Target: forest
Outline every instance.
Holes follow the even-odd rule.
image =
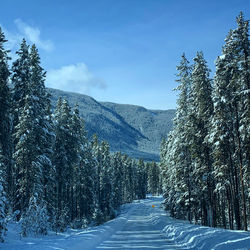
[[[126,155],[119,152],[111,153],[108,142],[99,142],[96,134],[91,141],[87,139],[87,132],[84,127],[84,120],[80,117],[77,103],[74,108],[70,107],[67,100],[60,98],[54,111],[51,107],[50,96],[45,87],[46,72],[42,69],[38,51],[35,45],[29,46],[24,38],[21,44],[20,48],[16,53],[18,58],[9,66],[10,62],[9,51],[3,47],[7,41],[0,27],[0,144],[0,241],[3,242],[7,231],[7,222],[14,221],[21,225],[21,237],[29,236],[46,235],[50,229],[57,232],[65,231],[67,227],[76,228],[83,228],[89,225],[98,225],[116,216],[122,204],[131,202],[136,199],[145,199],[147,191],[154,194],[160,193],[159,166],[155,163],[146,163],[142,160],[131,159]]]
[[[174,218],[187,220],[191,223],[214,227],[247,231],[250,222],[250,70],[249,21],[240,13],[236,19],[238,28],[229,31],[220,55],[215,62],[216,69],[215,76],[211,79],[210,70],[202,52],[198,51],[191,65],[184,53],[177,68],[177,90],[179,95],[173,129],[162,142],[160,154],[160,164],[131,158],[121,152],[111,152],[108,142],[98,140],[97,134],[89,140],[77,104],[72,108],[66,99],[58,98],[56,109],[52,109],[50,95],[45,87],[46,72],[42,67],[38,50],[35,44],[29,45],[24,38],[17,53],[17,59],[12,61],[9,55],[10,51],[5,48],[7,39],[0,27],[0,241],[3,242],[7,232],[8,222],[18,223],[21,228],[20,237],[46,235],[49,231],[62,232],[69,228],[84,228],[94,225],[99,225],[117,216],[121,205],[139,199],[145,199],[148,192],[153,195],[164,194],[164,206]]]
[[[161,153],[161,166],[163,178],[163,189],[165,200],[165,206],[173,217],[188,220],[192,223],[200,224],[207,226],[241,230],[247,230],[250,222],[250,100],[250,70],[249,21],[244,19],[243,12],[236,18],[237,28],[229,31],[222,49],[222,53],[215,62],[216,69],[214,78],[210,79],[210,71],[202,52],[198,52],[191,65],[183,53],[180,64],[177,68],[177,79],[179,95],[174,123],[174,128],[162,144]]]

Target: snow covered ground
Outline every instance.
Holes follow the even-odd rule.
[[[18,229],[14,224],[10,225],[8,235],[5,243],[0,244],[0,249],[9,250],[22,250],[26,249],[39,250],[52,250],[50,249],[64,250],[68,249],[73,250],[112,249],[207,249],[217,249],[234,250],[239,249],[250,250],[250,232],[238,232],[192,225],[185,222],[173,219],[166,215],[161,207],[162,197],[148,197],[148,199],[143,200],[124,205],[120,214],[117,218],[97,227],[93,227],[83,230],[68,230],[67,232],[56,235],[50,232],[50,235],[39,238],[19,238]]]

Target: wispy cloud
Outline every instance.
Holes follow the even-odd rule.
[[[17,25],[15,30],[10,30],[5,28],[1,23],[0,25],[4,33],[6,38],[8,41],[6,45],[7,49],[9,49],[13,52],[11,54],[12,59],[17,57],[13,51],[18,50],[18,49],[23,38],[24,38],[28,41],[27,42],[31,44],[35,43],[37,47],[38,48],[44,50],[48,52],[54,49],[54,45],[52,41],[48,40],[45,40],[41,39],[41,32],[39,28],[37,27],[33,27],[27,24],[20,19],[17,19],[13,22]]]
[[[37,47],[46,51],[50,51],[53,50],[54,46],[52,42],[49,40],[42,40],[40,36],[41,34],[40,29],[36,27],[33,27],[24,22],[20,19],[17,19],[14,21],[20,33],[18,36],[23,35],[23,37],[29,41],[30,42],[36,44]]]
[[[3,33],[4,31],[5,38],[8,40],[6,45],[7,49],[11,49],[16,48],[16,47],[20,42],[22,38],[19,34],[12,32],[11,32],[5,28],[1,23],[0,25],[1,26]]]
[[[83,63],[76,63],[78,64],[67,65],[69,66],[64,66],[58,69],[49,70],[47,73],[47,78],[46,82],[48,87],[59,89],[67,91],[71,91],[86,94],[90,94],[92,88],[99,88],[103,89],[106,88],[106,84],[105,84],[104,80],[101,79],[95,76],[88,70],[87,66]]]

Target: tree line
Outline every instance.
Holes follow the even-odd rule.
[[[52,113],[50,97],[45,87],[45,81],[46,73],[41,66],[39,54],[35,45],[29,46],[24,38],[17,53],[17,58],[10,69],[9,64],[10,60],[9,51],[4,48],[6,41],[4,34],[0,27],[0,241],[3,241],[7,230],[7,216],[21,224],[21,236],[47,234],[48,230],[63,231],[69,226],[75,228],[81,228],[91,224],[97,225],[115,217],[120,206],[135,199],[145,199],[147,190],[149,190],[156,194],[159,190],[159,180],[155,175],[159,174],[159,167],[155,164],[145,163],[141,160],[135,160],[119,152],[111,154],[108,142],[99,142],[96,134],[92,140],[88,140],[87,133],[84,128],[84,120],[80,117],[77,105],[73,108],[70,107],[67,100],[59,98],[55,109]]]
[[[166,209],[170,210],[170,214],[176,218],[186,219],[193,223],[197,223],[208,226],[219,227],[241,230],[246,230],[250,220],[250,98],[250,59],[249,36],[249,21],[244,19],[243,12],[236,18],[237,28],[229,31],[222,49],[222,54],[216,60],[216,71],[213,81],[209,75],[210,71],[205,60],[202,52],[198,52],[191,66],[184,53],[178,67],[177,81],[179,94],[177,105],[176,116],[174,120],[174,127],[168,136],[167,140],[162,142],[161,155],[161,166],[163,178],[163,185]]]

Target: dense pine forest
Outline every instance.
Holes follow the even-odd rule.
[[[9,51],[4,48],[6,41],[5,36],[0,27],[0,180],[0,241],[4,241],[8,222],[13,221],[21,224],[21,236],[35,235],[45,235],[50,229],[60,233],[68,227],[77,228],[83,228],[89,225],[98,225],[115,217],[121,205],[137,199],[145,199],[147,191],[157,195],[160,191],[159,166],[155,163],[145,163],[141,160],[135,160],[119,152],[111,153],[107,142],[99,142],[96,135],[90,142],[87,138],[87,133],[84,128],[84,122],[80,116],[77,105],[73,108],[69,106],[67,100],[59,98],[56,109],[52,112],[50,98],[45,86],[46,73],[41,66],[39,54],[35,45],[31,46],[23,39],[19,49],[16,53],[18,58],[10,65]]]
[[[29,45],[24,38],[16,54],[17,59],[12,61],[6,48],[7,39],[0,26],[0,242],[4,241],[8,223],[13,222],[21,227],[20,235],[24,237],[29,236],[46,235],[49,231],[62,232],[69,228],[83,228],[93,225],[99,225],[115,217],[119,212],[121,205],[137,199],[145,199],[148,192],[154,195],[163,194],[165,208],[175,218],[188,220],[192,223],[213,227],[241,230],[248,230],[250,222],[250,70],[249,21],[240,13],[236,19],[237,27],[229,32],[222,50],[222,54],[217,58],[215,76],[211,78],[209,69],[202,51],[197,53],[191,64],[183,53],[177,72],[177,90],[179,94],[173,129],[162,143],[160,152],[161,160],[159,164],[131,158],[121,152],[111,152],[108,142],[98,140],[97,134],[89,140],[77,104],[72,108],[66,99],[59,98],[55,109],[52,108],[50,95],[45,87],[46,72],[41,66],[40,56],[35,44]]]
[[[202,52],[198,52],[191,65],[183,53],[178,70],[177,79],[179,95],[176,114],[174,121],[174,127],[167,140],[162,143],[161,154],[161,164],[163,179],[163,186],[166,210],[170,210],[171,217],[186,219],[193,223],[201,224],[206,226],[219,227],[241,230],[247,230],[250,222],[250,96],[250,64],[249,31],[249,20],[244,19],[243,12],[237,18],[237,28],[229,31],[222,49],[222,54],[216,60],[216,70],[214,79],[210,79],[210,71]]]

